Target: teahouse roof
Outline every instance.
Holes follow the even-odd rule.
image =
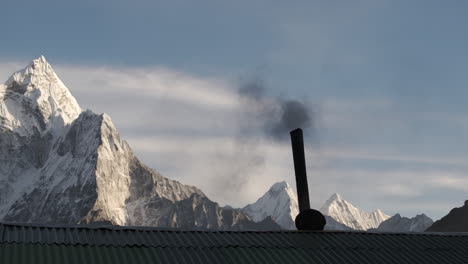
[[[462,233],[453,234],[425,233],[383,233],[324,231],[278,231],[266,232],[240,231],[203,231],[138,227],[105,227],[26,225],[3,223],[0,227],[0,263],[87,263],[204,263],[468,263],[468,234]]]

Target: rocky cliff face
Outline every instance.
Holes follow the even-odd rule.
[[[121,139],[110,117],[105,114],[98,115],[89,110],[82,111],[75,99],[44,58],[40,56],[24,69],[14,74],[5,84],[0,86],[0,220],[4,221],[72,224],[81,223],[107,223],[117,225],[147,225],[171,227],[227,229],[260,229],[265,226],[277,229],[277,225],[267,221],[260,224],[255,223],[239,209],[226,209],[209,200],[201,190],[164,177],[154,170],[147,167],[140,162],[126,142]]]

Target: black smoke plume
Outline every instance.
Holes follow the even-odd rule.
[[[266,86],[263,80],[256,78],[242,83],[238,89],[238,93],[246,109],[250,112],[251,116],[247,124],[251,126],[255,123],[260,124],[263,134],[275,140],[284,140],[289,138],[289,131],[299,127],[304,129],[307,134],[313,131],[313,112],[309,105],[298,100],[284,98],[282,97],[269,97],[265,96]]]
[[[235,199],[247,184],[252,177],[258,177],[265,165],[266,150],[262,146],[261,141],[265,138],[279,142],[286,142],[289,138],[289,131],[299,127],[303,128],[305,133],[310,133],[312,130],[313,113],[308,105],[298,100],[294,100],[282,97],[274,97],[267,95],[267,85],[259,78],[250,78],[249,80],[241,82],[237,91],[242,108],[237,120],[238,124],[238,131],[235,132],[234,145],[228,149],[222,149],[216,156],[216,162],[210,165],[216,176],[209,180],[215,186],[218,193],[214,193],[230,199]],[[236,120],[227,120],[227,122],[236,122]]]

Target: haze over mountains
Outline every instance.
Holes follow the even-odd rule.
[[[289,184],[285,182],[276,183],[257,201],[242,208],[221,207],[195,186],[189,186],[165,177],[156,171],[142,164],[119,134],[108,114],[94,114],[91,110],[83,111],[77,102],[44,57],[40,57],[25,68],[13,74],[0,88],[0,221],[75,224],[101,223],[117,225],[132,225],[230,230],[258,230],[295,229],[294,220],[298,213],[297,196]],[[360,209],[347,201],[340,194],[333,194],[320,209],[327,219],[326,230],[363,230],[401,232],[422,232],[432,225],[432,220],[423,214],[410,219],[397,214],[391,217],[378,209],[370,213]],[[465,215],[451,212],[463,217],[455,217],[462,223]]]

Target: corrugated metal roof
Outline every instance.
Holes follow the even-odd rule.
[[[60,227],[8,224],[0,224],[0,263],[171,263],[468,263],[468,235],[464,234],[379,233],[353,232],[332,232],[288,231],[254,232],[174,230],[151,228],[117,227]]]

